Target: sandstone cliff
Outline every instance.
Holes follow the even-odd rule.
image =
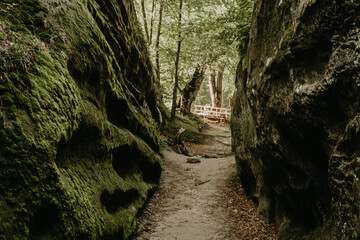
[[[254,6],[248,55],[248,81],[238,83],[232,119],[233,143],[241,179],[245,188],[259,204],[258,215],[270,222],[277,222],[280,239],[360,239],[360,184],[359,180],[360,170],[360,16],[360,1],[315,0],[307,1],[273,0],[256,0]]]
[[[0,239],[124,239],[129,237],[135,229],[138,209],[143,205],[148,195],[155,187],[161,171],[161,160],[159,156],[159,134],[154,119],[158,119],[158,113],[153,71],[144,42],[139,33],[132,1],[128,0],[5,0],[0,2],[0,190]]]

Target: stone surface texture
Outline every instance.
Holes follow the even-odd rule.
[[[360,1],[323,0],[255,0],[248,53],[248,78],[238,83],[232,117],[233,144],[240,176],[247,191],[259,204],[258,214],[269,222],[275,222],[278,226],[280,239],[360,239],[360,233],[360,63]]]
[[[0,239],[127,239],[136,228],[136,214],[149,195],[157,186],[162,164],[159,154],[159,136],[156,119],[160,119],[155,88],[155,80],[145,43],[140,33],[132,0],[5,0],[0,2],[0,190]]]

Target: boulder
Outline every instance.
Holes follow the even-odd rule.
[[[317,0],[309,1],[269,0],[257,0],[254,5],[247,64],[248,71],[247,80],[238,83],[233,107],[231,124],[233,137],[232,141],[241,180],[246,190],[259,204],[258,215],[269,222],[275,222],[278,226],[280,239],[360,239],[360,185],[359,181],[360,169],[360,60],[360,17],[360,1]]]
[[[156,187],[162,168],[162,162],[159,156],[159,134],[156,120],[160,119],[157,103],[156,82],[145,43],[138,27],[133,2],[129,0],[90,0],[86,1],[64,0],[55,1],[49,0],[16,0],[0,2],[0,165],[1,172],[0,193],[0,239],[127,239],[136,229],[136,214]]]
[[[187,158],[187,163],[201,163],[201,162],[200,158],[196,157],[189,157],[191,158]]]

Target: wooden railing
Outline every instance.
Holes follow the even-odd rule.
[[[222,120],[220,119],[230,120],[231,114],[231,110],[226,108],[212,107],[210,106],[194,105],[194,114],[208,118],[213,119],[217,119]]]

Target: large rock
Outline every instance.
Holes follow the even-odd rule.
[[[248,80],[238,84],[232,119],[233,144],[241,178],[246,189],[259,204],[258,214],[267,221],[278,223],[280,239],[360,239],[360,233],[360,63],[360,1],[311,0],[307,1],[273,0],[255,0],[248,54]]]
[[[152,68],[144,42],[140,36],[133,4],[131,0],[87,0],[83,1],[69,0],[5,0],[0,2],[0,181],[0,239],[127,239],[135,229],[138,209],[142,207],[148,195],[156,186],[161,170],[161,159],[158,155],[159,149],[159,132],[153,119],[159,118]]]

